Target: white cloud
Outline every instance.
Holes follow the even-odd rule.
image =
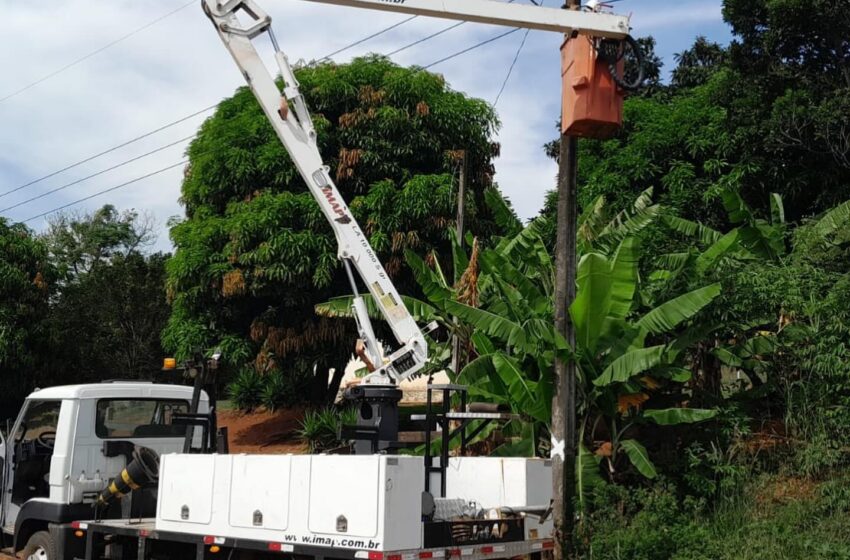
[[[663,28],[673,28],[677,26],[722,21],[722,8],[720,2],[708,1],[681,4],[671,7],[666,6],[661,10],[652,11],[648,10],[638,11],[632,16],[631,23],[636,30],[640,30],[640,35],[646,35]]]

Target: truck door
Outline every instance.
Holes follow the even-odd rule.
[[[21,506],[28,500],[32,498],[49,496],[49,472],[62,400],[28,400],[20,414],[9,437],[6,455],[4,492],[2,496],[3,522],[4,531],[13,527]]]

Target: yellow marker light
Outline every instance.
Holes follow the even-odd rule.
[[[163,361],[163,370],[172,370],[176,369],[176,359],[174,358],[165,358]]]
[[[220,550],[220,546],[216,545],[212,545],[211,547],[210,545],[209,552],[212,553],[218,553]]]

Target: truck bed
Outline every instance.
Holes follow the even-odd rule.
[[[213,535],[199,535],[170,531],[156,531],[154,519],[114,520],[95,522],[80,522],[73,525],[87,532],[87,559],[95,558],[92,552],[98,541],[108,536],[119,536],[138,540],[140,554],[144,549],[146,542],[155,541],[196,546],[196,558],[203,559],[209,548],[214,546],[226,550],[250,550],[269,553],[293,554],[317,559],[368,560],[401,560],[448,559],[455,557],[459,560],[491,560],[529,555],[536,558],[543,552],[553,548],[554,542],[550,538],[488,544],[482,543],[460,547],[383,551],[349,549],[293,543],[272,542],[230,538]]]

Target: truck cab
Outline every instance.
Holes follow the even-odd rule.
[[[137,445],[149,448],[160,454],[178,453],[183,450],[187,427],[172,422],[173,415],[189,412],[193,391],[192,387],[136,382],[107,382],[98,384],[63,386],[37,390],[28,396],[9,434],[0,435],[0,522],[3,544],[13,546],[15,552],[24,550],[23,558],[63,558],[67,543],[48,531],[52,524],[62,524],[95,516],[93,504],[112,478],[119,475],[128,462],[127,450]],[[202,392],[198,412],[209,412],[209,398]],[[201,439],[196,427],[194,439]]]

